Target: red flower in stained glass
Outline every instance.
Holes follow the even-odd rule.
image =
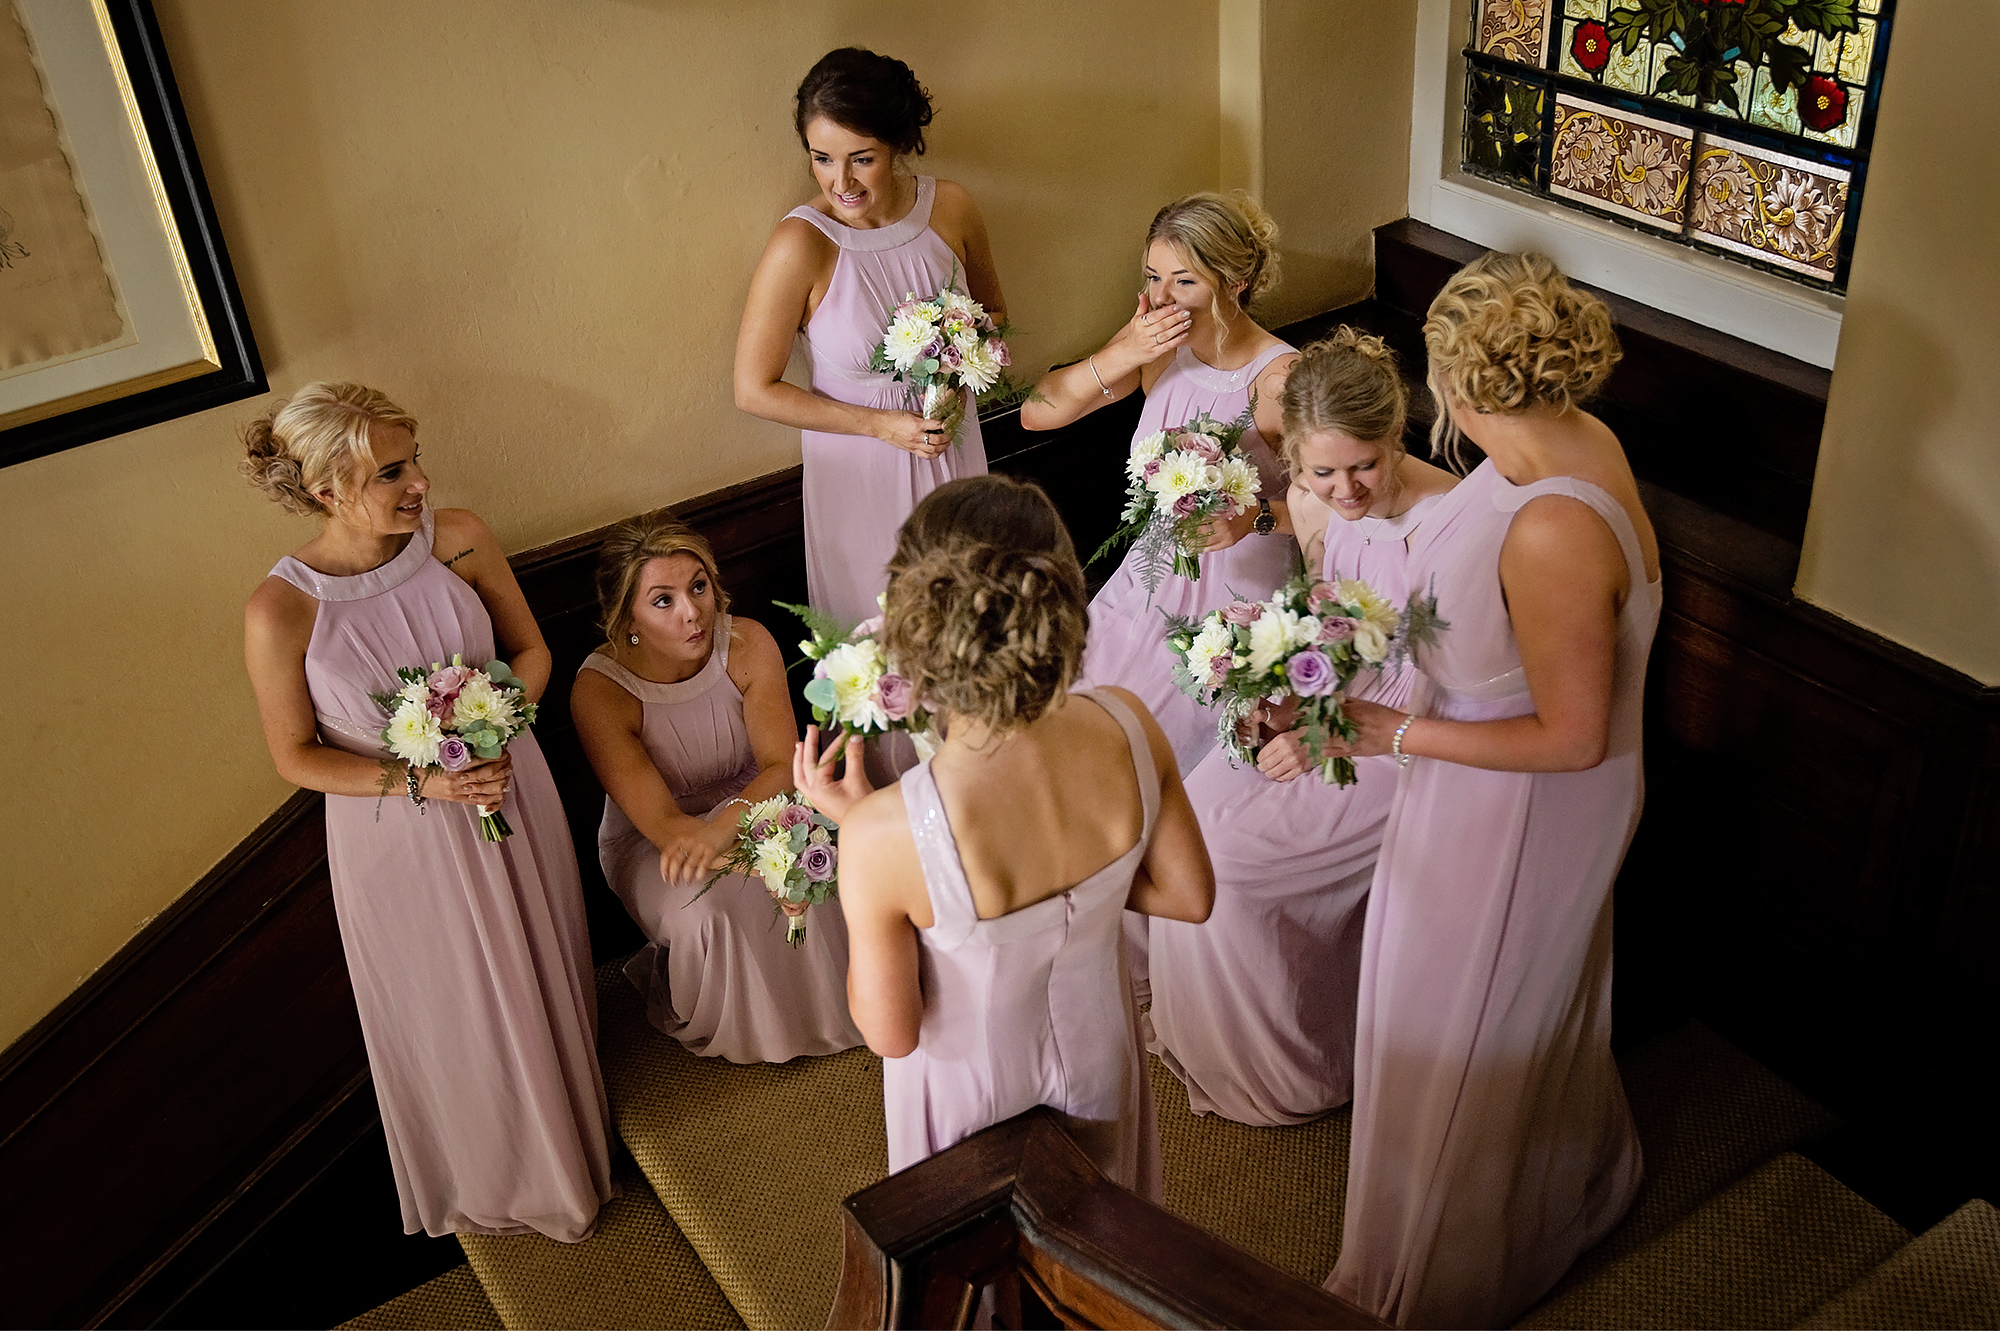
[[[1571,52],[1578,65],[1593,75],[1601,72],[1609,62],[1612,43],[1605,25],[1595,20],[1579,23],[1574,30]]]
[[[1827,132],[1844,122],[1847,103],[1847,92],[1840,84],[1822,74],[1808,79],[1797,94],[1797,109],[1802,122],[1815,131]]]

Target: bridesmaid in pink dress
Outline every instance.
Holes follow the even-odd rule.
[[[1296,353],[1253,320],[1248,310],[1277,284],[1277,228],[1262,208],[1245,194],[1200,193],[1161,208],[1148,228],[1144,259],[1145,284],[1133,319],[1086,361],[1048,372],[1022,410],[1022,424],[1029,430],[1054,430],[1139,389],[1146,395],[1134,441],[1187,423],[1200,411],[1227,423],[1256,401],[1254,422],[1241,441],[1263,480],[1259,508],[1213,524],[1198,580],[1167,574],[1150,598],[1130,552],[1091,602],[1089,644],[1078,686],[1112,684],[1135,692],[1168,735],[1180,770],[1186,774],[1216,744],[1215,717],[1173,687],[1162,611],[1197,619],[1240,595],[1262,599],[1295,570],[1297,551],[1284,499],[1286,481],[1271,443],[1281,436],[1280,394]]]
[[[369,695],[394,691],[396,668],[464,660],[483,665],[500,653],[536,698],[548,682],[550,655],[496,540],[475,514],[427,505],[428,480],[416,457],[415,420],[378,392],[354,384],[312,384],[248,430],[244,475],[290,511],[324,518],[321,533],[275,567],[246,607],[246,658],[268,745],[282,777],[325,794],[329,868],[337,913],[407,1232],[540,1233],[565,1242],[587,1238],[611,1193],[608,1108],[594,1050],[595,996],[579,875],[560,800],[532,732],[515,737],[502,758],[455,773],[413,773],[381,744],[387,714]],[[474,806],[501,804],[514,835],[497,845],[483,841]]]
[[[1084,582],[1061,520],[1040,488],[998,476],[957,481],[929,495],[903,527],[889,573],[886,643],[916,689],[946,717],[944,745],[895,784],[871,794],[858,762],[836,783],[810,729],[794,763],[801,790],[841,825],[840,893],[853,948],[848,990],[857,1025],[883,1058],[890,1170],[900,1170],[992,1124],[1044,1103],[1061,1112],[1077,1141],[1113,1181],[1158,1199],[1161,1185],[1157,1133],[1140,1050],[1137,1012],[1120,958],[1120,920],[1126,909],[1200,922],[1214,891],[1206,854],[1163,735],[1128,692],[1069,692],[1085,630]]]
[[[1191,1109],[1255,1125],[1302,1123],[1347,1102],[1352,1092],[1355,1012],[1365,905],[1397,780],[1393,758],[1360,758],[1357,784],[1343,788],[1323,783],[1296,731],[1288,732],[1291,705],[1260,721],[1264,742],[1254,767],[1242,766],[1220,745],[1190,775],[1186,785],[1215,868],[1216,907],[1200,928],[1158,917],[1149,922],[1152,1049],[1187,1087]],[[1408,399],[1392,353],[1380,340],[1344,328],[1301,351],[1283,391],[1285,461],[1294,473],[1289,512],[1323,578],[1360,578],[1400,606],[1414,590],[1407,572],[1409,540],[1456,478],[1406,454],[1401,443]],[[1349,695],[1400,707],[1409,692],[1411,670],[1406,664],[1358,678]]]
[[[718,860],[732,848],[742,807],[789,790],[797,731],[780,650],[769,632],[753,620],[730,616],[709,543],[670,515],[660,512],[615,527],[601,547],[597,583],[608,643],[583,661],[570,705],[581,741],[607,794],[598,850],[607,881],[652,942],[629,961],[625,972],[646,997],[649,1020],[696,1053],[748,1064],[832,1053],[862,1043],[845,1005],[846,935],[838,910],[815,910],[801,947],[787,945],[783,921],[759,878],[729,873],[704,891]]]
[[[928,297],[949,284],[1004,320],[1004,301],[980,212],[963,187],[899,170],[906,156],[922,156],[932,112],[928,95],[904,63],[857,48],[842,48],[822,57],[798,88],[794,123],[822,193],[780,220],[753,275],[736,349],[734,380],[737,407],[753,415],[802,430],[808,592],[811,604],[852,623],[874,614],[898,526],[923,496],[951,478],[985,473],[986,463],[976,411],[966,402],[957,443],[951,442],[952,424],[914,414],[906,387],[867,367],[893,309],[912,293]],[[811,365],[811,390],[782,381],[796,340]]]
[[[1612,885],[1641,810],[1641,701],[1648,652],[1660,611],[1657,546],[1619,443],[1606,426],[1576,406],[1603,382],[1619,354],[1607,310],[1540,256],[1488,254],[1458,273],[1434,301],[1425,328],[1442,441],[1454,457],[1459,431],[1488,455],[1425,519],[1411,544],[1412,579],[1432,580],[1448,630],[1420,658],[1420,703],[1410,712],[1356,701],[1357,754],[1397,753],[1407,763],[1380,854],[1363,940],[1352,1157],[1342,1252],[1327,1287],[1401,1326],[1507,1325],[1622,1218],[1641,1179],[1640,1148],[1611,1053]]]

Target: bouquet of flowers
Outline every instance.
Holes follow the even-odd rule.
[[[396,673],[402,687],[394,693],[370,695],[391,717],[381,736],[389,751],[415,771],[461,771],[476,760],[498,759],[508,743],[536,721],[537,705],[524,697],[525,686],[502,660],[493,660],[483,668],[467,666],[456,653],[449,666],[399,668]],[[486,841],[498,842],[513,834],[497,804],[492,810],[481,808],[481,828]]]
[[[1325,755],[1324,746],[1332,733],[1350,741],[1359,733],[1344,712],[1342,693],[1362,670],[1396,663],[1415,646],[1430,644],[1448,624],[1437,617],[1435,596],[1416,597],[1402,613],[1366,583],[1353,579],[1316,580],[1300,574],[1263,601],[1236,600],[1197,623],[1169,615],[1168,641],[1176,656],[1171,675],[1182,692],[1208,707],[1220,702],[1218,737],[1234,757],[1253,762],[1257,754],[1238,733],[1238,725],[1261,700],[1279,702],[1289,695],[1299,698],[1298,720],[1304,730],[1307,749],[1328,784],[1349,785],[1357,779],[1352,759]]]
[[[895,670],[879,640],[883,617],[875,616],[848,630],[829,614],[807,606],[776,603],[804,620],[811,635],[799,644],[806,657],[817,664],[803,693],[819,725],[833,724],[852,735],[864,738],[896,731],[909,733],[921,757],[934,753],[939,742],[932,714],[914,697],[911,682]]]
[[[836,825],[790,791],[750,806],[740,817],[737,838],[723,867],[710,879],[703,892],[730,872],[761,877],[775,902],[788,915],[787,943],[797,948],[805,938],[805,908],[822,903],[837,894]]]
[[[965,407],[961,389],[981,393],[996,383],[1012,360],[1004,339],[1009,331],[968,295],[952,288],[958,274],[955,266],[943,290],[924,299],[911,292],[892,314],[883,339],[870,356],[870,369],[887,373],[910,389],[913,408],[926,418],[950,423],[952,443],[959,442]]]
[[[1215,517],[1234,517],[1256,504],[1261,481],[1256,467],[1240,448],[1241,436],[1254,420],[1255,394],[1250,404],[1236,419],[1222,424],[1201,411],[1187,424],[1145,437],[1134,443],[1127,463],[1128,489],[1120,526],[1091,557],[1093,563],[1127,542],[1136,541],[1138,572],[1150,596],[1156,591],[1170,562],[1173,573],[1192,580],[1200,577],[1198,528]]]

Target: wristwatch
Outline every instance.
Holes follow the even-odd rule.
[[[1260,498],[1258,502],[1258,513],[1253,525],[1253,530],[1260,535],[1269,535],[1275,530],[1277,523],[1276,516],[1268,499]]]

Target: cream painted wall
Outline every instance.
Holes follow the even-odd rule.
[[[747,277],[776,218],[812,191],[788,118],[795,81],[830,46],[865,44],[909,60],[940,104],[925,170],[960,180],[983,206],[1028,370],[1128,315],[1143,225],[1162,201],[1217,182],[1217,0],[1029,0],[938,15],[915,0],[425,0],[155,0],[161,23],[274,388],[342,376],[378,384],[417,414],[440,501],[478,509],[515,551],[797,462],[797,435],[736,413],[727,377]],[[240,605],[271,563],[310,534],[235,478],[235,431],[267,404],[251,401],[0,471],[0,625],[19,674],[0,744],[0,1046],[26,1030],[262,820],[288,793],[266,758],[240,662]]]
[[[1223,181],[1258,194],[1280,227],[1284,281],[1258,313],[1266,326],[1275,326],[1366,297],[1373,286],[1372,228],[1406,215],[1417,0],[1222,0]]]
[[[1797,590],[1799,596],[1992,685],[2000,682],[2000,247],[2000,181],[1991,169],[2000,128],[1991,66],[1969,34],[1990,29],[1996,12],[1990,0],[1926,0],[1898,8],[1856,250]]]

